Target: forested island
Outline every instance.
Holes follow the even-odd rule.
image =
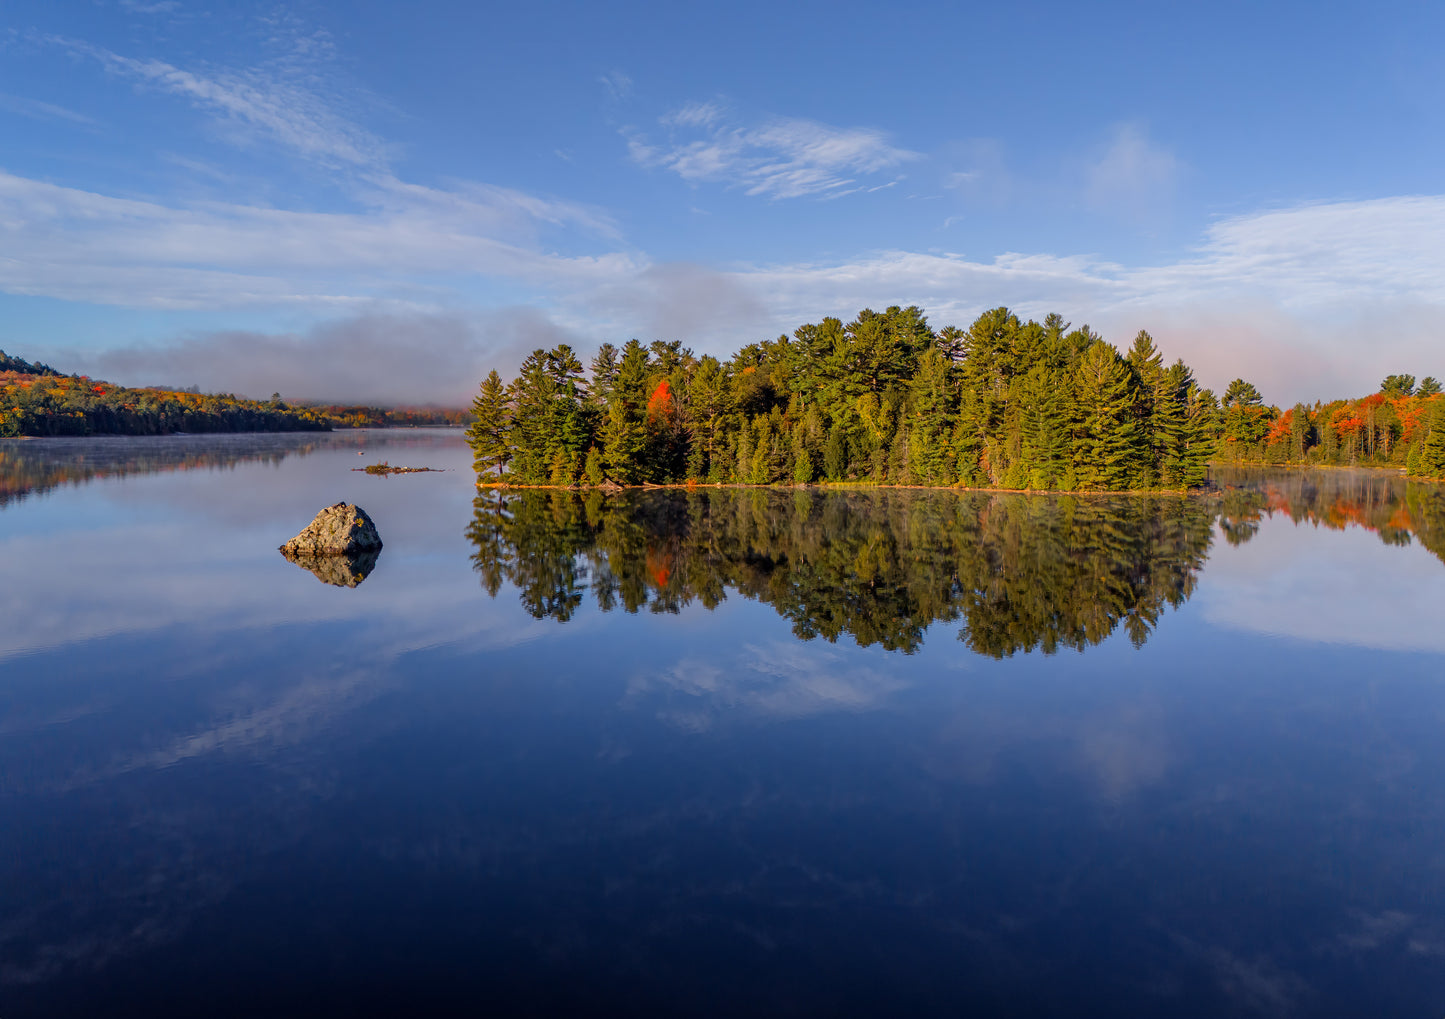
[[[1065,491],[1129,491],[1190,488],[1203,484],[1210,461],[1229,463],[1354,465],[1404,468],[1414,478],[1445,479],[1445,398],[1436,379],[1392,374],[1372,396],[1282,409],[1267,405],[1255,386],[1238,378],[1217,398],[1181,359],[1169,364],[1144,330],[1123,354],[1086,326],[1073,328],[1055,313],[1036,323],[1000,307],[982,314],[969,328],[931,329],[921,308],[893,306],[881,313],[865,309],[849,324],[830,317],[769,341],[747,345],[726,361],[695,355],[679,342],[604,344],[586,369],[568,345],[532,352],[510,384],[493,370],[481,384],[468,433],[480,485],[581,486],[700,483],[761,485],[822,482]]]
[[[31,362],[0,352],[0,436],[162,435],[179,432],[212,433],[301,431],[326,431],[334,428],[457,425],[471,421],[468,411],[427,408],[382,408],[358,406],[286,404],[277,393],[270,401],[249,400],[229,394],[211,394],[153,387],[127,388],[77,375],[66,375],[45,364]]]

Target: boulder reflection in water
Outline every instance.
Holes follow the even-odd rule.
[[[354,588],[367,578],[376,566],[380,550],[371,550],[348,555],[310,555],[281,549],[282,555],[289,561],[310,572],[319,580],[329,585]]]

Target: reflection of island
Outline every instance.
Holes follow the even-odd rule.
[[[674,612],[695,599],[712,608],[731,590],[775,606],[801,637],[850,635],[861,644],[907,651],[919,648],[925,627],[938,620],[962,620],[961,639],[978,652],[1001,657],[1020,650],[1080,648],[1099,642],[1123,622],[1136,641],[1143,641],[1165,605],[1179,605],[1189,596],[1209,546],[1215,513],[1211,503],[1183,496],[1118,498],[1037,497],[897,490],[839,493],[730,489],[618,495],[527,491],[479,498],[469,535],[477,549],[473,562],[494,595],[504,578],[519,588],[524,603],[535,616],[571,617],[589,586],[600,608]]]
[[[1298,520],[1376,522],[1384,540],[1408,542],[1413,532],[1438,555],[1445,530],[1445,497],[1436,486],[1417,486],[1384,474],[1290,475],[1256,475],[1226,478],[1223,490],[1209,497],[1154,495],[1122,497],[1027,496],[977,492],[714,489],[619,494],[527,490],[492,493],[478,499],[468,536],[476,548],[473,562],[490,594],[510,581],[533,616],[567,620],[589,592],[602,610],[675,612],[695,599],[711,609],[731,590],[774,606],[802,637],[851,635],[858,643],[912,652],[934,621],[961,621],[960,639],[978,653],[999,657],[1030,650],[1084,649],[1123,627],[1141,645],[1167,606],[1179,606],[1192,594],[1218,524],[1228,542],[1239,544],[1253,536],[1263,515],[1283,509]]]
[[[379,550],[362,551],[349,555],[336,554],[326,555],[315,555],[293,552],[282,547],[281,553],[288,561],[312,573],[319,580],[329,585],[345,587],[356,587],[369,576],[374,569],[379,555]]]

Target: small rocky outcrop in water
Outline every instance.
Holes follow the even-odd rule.
[[[313,574],[319,580],[332,586],[356,587],[371,573],[376,564],[379,553],[375,550],[348,555],[317,555],[290,551],[283,547],[282,553],[289,561]]]
[[[382,543],[373,521],[358,505],[346,503],[338,503],[321,511],[306,528],[280,548],[282,555],[293,563],[309,571],[324,583],[336,586],[354,587],[360,584],[374,569]]]
[[[279,549],[289,556],[349,556],[381,550],[382,542],[371,518],[356,504],[338,503],[321,511],[306,528]]]

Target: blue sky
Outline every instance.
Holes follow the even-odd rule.
[[[1216,388],[1243,373],[1276,402],[1361,393],[1392,370],[1445,376],[1438,324],[1445,299],[1445,73],[1437,53],[1445,8],[1429,4],[992,5],[734,4],[203,4],[180,0],[96,0],[58,4],[10,0],[0,27],[0,347],[121,382],[166,382],[261,395],[462,400],[487,366],[512,367],[532,346],[664,338],[720,354],[820,318],[895,303],[923,305],[935,325],[964,324],[989,306],[1089,323],[1122,346],[1142,327]]]

